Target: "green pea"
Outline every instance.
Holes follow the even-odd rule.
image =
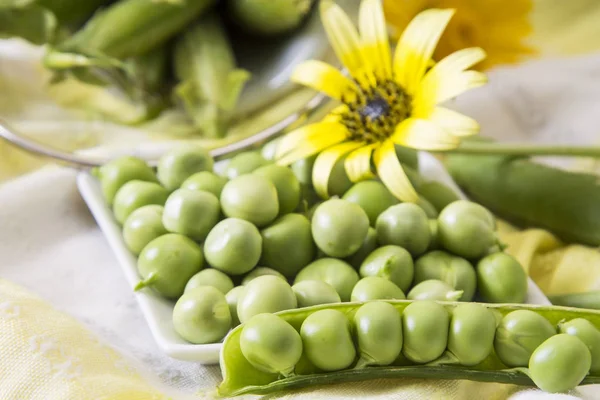
[[[223,212],[226,216],[238,218],[246,220],[252,223],[258,227],[266,226],[276,218],[279,212],[279,206],[276,188],[269,180],[264,177],[253,174],[246,174],[233,179],[224,186],[220,199]]]
[[[351,296],[352,291],[359,279],[358,273],[348,264],[341,260],[330,258],[321,258],[308,265],[299,272],[295,279],[294,284],[307,280],[318,280],[326,282],[334,288],[339,295],[342,301],[349,301]]]
[[[223,188],[227,181],[224,177],[219,176],[212,172],[206,171],[202,171],[192,175],[183,182],[181,186],[182,189],[187,189],[192,190],[203,191],[208,192],[214,194],[218,199],[220,196]]]
[[[275,270],[267,267],[256,267],[246,275],[245,275],[240,284],[245,285],[254,279],[260,276],[270,275],[275,276],[287,281],[285,277],[282,274]]]
[[[535,384],[542,390],[549,393],[567,392],[578,386],[588,374],[591,366],[591,356],[587,347],[578,337],[566,334],[558,334],[544,341],[533,353],[529,361],[529,375]]]
[[[381,182],[369,180],[370,181],[363,181],[355,184],[346,192],[342,198],[347,201],[357,204],[366,212],[371,226],[375,226],[377,218],[382,212],[393,205],[398,204],[398,201],[385,186]]]
[[[243,323],[249,320],[252,316],[263,313],[273,313],[298,307],[296,297],[289,284],[284,280],[278,277],[270,275],[264,275],[256,278],[247,283],[244,290],[238,300],[237,309],[237,313],[239,320]]]
[[[186,146],[169,151],[160,158],[157,169],[157,175],[160,182],[167,190],[172,191],[180,187],[184,181],[197,172],[206,171],[212,171],[214,162],[208,151],[202,147],[193,145],[192,146],[186,145]]]
[[[480,295],[485,302],[496,303],[524,303],[526,299],[528,286],[527,276],[523,268],[517,260],[511,256],[505,253],[496,253],[487,256],[480,260],[477,266],[477,284]]]
[[[279,137],[268,142],[262,146],[260,154],[265,160],[270,161],[272,162],[275,158],[275,157],[280,140]]]
[[[197,241],[203,241],[213,227],[217,224],[220,214],[220,206],[217,197],[211,193],[202,191],[197,191],[186,189],[176,189],[168,198],[165,204],[163,215],[163,224],[168,231],[185,235]]]
[[[384,278],[376,276],[371,276],[360,279],[354,287],[351,294],[351,301],[355,301],[364,302],[372,300],[395,299],[399,299],[401,300],[406,298],[402,290],[392,282]]]
[[[555,330],[552,324],[542,316],[530,310],[517,310],[505,315],[497,329],[494,343],[494,347],[497,355],[504,364],[510,367],[522,367],[527,366],[531,355],[538,346],[547,339],[555,334]]]
[[[232,322],[232,328],[240,324],[240,322],[237,313],[237,306],[239,299],[242,295],[245,288],[244,286],[236,286],[228,292],[225,297],[230,311]]]
[[[264,177],[270,181],[275,186],[279,203],[279,216],[293,212],[297,207],[300,201],[300,184],[293,173],[289,168],[277,165],[268,165],[256,169],[253,173]]]
[[[262,248],[261,263],[280,272],[288,278],[294,277],[299,271],[313,260],[315,255],[315,246],[312,238],[311,225],[308,219],[302,215],[298,214],[288,214],[279,218],[267,227],[261,230],[262,242]]]
[[[440,248],[438,232],[438,226],[437,219],[429,219],[429,223],[430,235],[431,239],[427,251],[436,250]]]
[[[262,240],[260,233],[256,227],[250,223],[241,219],[233,218],[228,218],[218,223],[209,233],[204,244],[204,250],[207,261],[211,266],[224,272],[230,275],[239,275],[247,273],[254,268],[257,264],[261,254]]]
[[[115,219],[122,225],[132,212],[146,205],[164,205],[168,196],[168,192],[163,187],[156,183],[136,180],[133,180],[126,183],[121,187],[114,198],[113,209]]]
[[[177,301],[173,310],[173,325],[176,332],[187,341],[196,344],[201,344],[214,343],[220,341],[227,333],[230,329],[231,325],[231,317],[228,306],[223,293],[213,287],[207,286],[202,286],[189,291],[182,295]]]
[[[153,170],[145,161],[135,157],[129,156],[124,156],[111,161],[97,169],[97,174],[99,178],[104,197],[108,204],[112,206],[115,195],[123,185],[132,180],[143,181],[158,183],[158,180]]]
[[[336,310],[330,309],[325,309],[314,312],[303,321],[300,332],[305,353],[310,362],[320,369],[326,371],[333,371],[345,369],[353,363],[356,355],[356,350],[352,341],[350,322],[344,314]]]
[[[466,303],[457,306],[453,309],[450,324],[448,343],[448,349],[457,359],[461,365],[472,366],[479,364],[492,353],[496,328],[496,319],[492,311],[481,305],[473,303]]]
[[[288,376],[292,374],[295,366],[301,358],[303,349],[302,340],[299,333],[287,322],[275,315],[266,313],[256,315],[251,318],[245,323],[240,336],[240,345],[241,351],[244,356],[254,367],[263,372],[280,374],[284,376]]]
[[[239,154],[232,158],[226,168],[225,173],[226,177],[231,180],[238,177],[243,175],[248,174],[261,167],[269,164],[269,162],[262,157],[259,153],[255,152],[245,152]]]
[[[376,276],[384,278],[389,280],[398,286],[403,292],[408,291],[412,282],[414,273],[414,267],[412,258],[409,252],[401,247],[393,245],[387,245],[377,249],[367,256],[360,268],[360,273],[361,277]]]
[[[438,210],[442,210],[451,203],[460,199],[453,189],[438,181],[429,181],[421,184],[419,188],[419,193]]]
[[[378,247],[376,233],[375,228],[369,227],[367,234],[360,248],[352,255],[346,258],[346,261],[355,268],[359,269],[362,264],[369,254],[370,254]]]
[[[316,155],[315,155],[308,158],[299,160],[293,163],[291,166],[292,171],[300,183],[304,185],[312,185],[312,173]]]
[[[178,298],[183,294],[185,286],[192,276],[202,268],[204,262],[202,251],[199,245],[190,239],[180,234],[166,234],[151,241],[141,252],[137,264],[137,269],[143,280],[136,286],[135,291],[145,287],[151,287],[166,298]]]
[[[215,288],[224,294],[226,294],[233,289],[234,285],[230,277],[220,271],[213,268],[207,268],[200,271],[190,278],[185,287],[184,292],[185,293],[198,287],[203,286],[210,286]]]
[[[126,245],[133,254],[138,255],[148,243],[160,236],[166,234],[167,232],[162,223],[163,207],[159,205],[146,205],[132,212],[126,220],[123,226],[123,238]]]
[[[331,196],[343,196],[346,191],[351,188],[353,184],[348,177],[345,169],[345,165],[346,155],[337,161],[334,165],[332,169],[329,177],[328,186],[328,194]]]
[[[341,199],[331,199],[323,203],[316,209],[312,219],[312,232],[314,240],[318,247],[326,254],[332,257],[336,257],[341,258],[349,256],[356,252],[361,246],[367,234],[369,226],[369,220],[367,215],[361,207],[357,205]]]
[[[323,304],[340,303],[341,301],[340,296],[333,287],[325,282],[317,280],[307,280],[296,283],[291,287],[296,296],[299,309],[300,308]]]
[[[494,218],[489,211],[478,204],[463,200],[459,200],[452,203],[442,210],[438,218],[438,233],[440,242],[443,247],[449,251],[459,256],[470,259],[476,259],[485,256],[494,245],[495,247],[497,240],[494,230],[495,226]]]
[[[456,290],[445,282],[437,279],[429,279],[416,284],[407,295],[407,299],[412,300],[428,300],[451,301],[458,301],[463,295],[463,290]]]
[[[379,216],[376,223],[376,227],[378,242],[382,245],[393,244],[404,248],[414,257],[419,256],[427,250],[430,242],[430,233],[427,215],[418,205],[410,203],[402,203],[389,208]]]
[[[449,328],[449,316],[447,310],[441,305],[433,301],[426,300],[413,302],[405,308],[402,317],[402,329],[404,337],[404,343],[402,352],[405,357],[411,361],[418,363],[428,363],[440,357],[446,348]]]
[[[600,375],[600,331],[589,321],[583,318],[576,318],[569,321],[563,321],[558,324],[558,332],[575,336],[584,342],[590,352],[592,358],[590,371],[592,375]]]
[[[435,207],[426,199],[420,196],[416,204],[423,209],[428,218],[437,218],[439,214]]]
[[[443,281],[457,290],[462,290],[463,294],[460,301],[470,301],[475,294],[477,277],[473,266],[466,260],[460,257],[454,256],[442,251],[437,250],[428,253],[419,258],[415,263],[415,273],[414,280],[416,284],[426,280],[435,279]]]
[[[354,323],[360,357],[357,366],[362,366],[375,365],[382,366],[391,364],[400,355],[403,343],[402,326],[401,314],[390,303],[374,301],[362,305],[356,312],[354,316]]]

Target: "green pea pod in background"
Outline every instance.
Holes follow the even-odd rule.
[[[100,7],[110,2],[110,0],[34,0],[33,3],[40,6],[53,13],[59,24],[66,26],[75,26],[84,22]]]
[[[215,0],[121,0],[98,12],[77,32],[58,46],[57,50],[63,52],[82,55],[92,58],[102,58],[109,57],[121,60],[146,53],[150,50],[162,44],[182,30],[206,10],[214,4]],[[53,68],[51,63],[48,67]]]
[[[527,158],[521,158],[491,155],[455,154],[447,154],[444,162],[449,172],[457,183],[472,200],[480,203],[501,218],[522,227],[537,227],[544,228],[554,233],[560,238],[568,242],[576,242],[592,246],[600,246],[600,180],[597,175],[571,172],[536,163]]]
[[[494,382],[530,386],[534,385],[527,368],[509,368],[502,363],[493,350],[483,361],[474,366],[469,367],[452,362],[445,364],[448,357],[447,351],[438,359],[426,364],[415,364],[400,356],[390,365],[378,367],[350,368],[333,372],[325,372],[317,369],[304,353],[295,367],[295,375],[285,378],[275,373],[264,372],[254,367],[243,355],[240,342],[241,335],[244,325],[242,324],[230,332],[224,340],[220,362],[223,380],[218,389],[220,396],[234,396],[244,394],[264,394],[290,390],[310,386],[371,379],[398,378],[456,379],[486,382]],[[500,317],[516,310],[530,310],[543,317],[555,327],[560,321],[584,318],[600,330],[600,312],[595,310],[585,310],[565,307],[530,305],[477,303],[493,311]],[[351,320],[363,303],[341,303],[315,306],[281,312],[276,314],[298,331],[308,316],[323,309],[339,310]],[[412,302],[408,300],[385,300],[402,313]],[[600,377],[590,374],[580,384],[600,384]],[[439,302],[450,312],[463,303],[457,302]]]
[[[181,105],[196,127],[202,131],[203,136],[212,138],[225,136],[232,114],[244,85],[250,77],[250,73],[242,69],[236,68],[236,62],[225,31],[217,14],[212,13],[205,16],[183,33],[176,43],[174,61],[175,74],[180,83],[174,88],[174,97]]]
[[[18,37],[24,39],[32,44],[39,45],[47,43],[53,40],[55,36],[58,24],[55,16],[48,10],[42,7],[35,5],[22,8],[4,8],[0,7],[0,39],[8,39]]]
[[[157,79],[164,74],[165,66],[164,62],[168,56],[163,50],[159,50],[168,40],[181,31],[192,21],[214,4],[214,0],[121,0],[98,12],[76,33],[47,53],[44,59],[44,65],[54,71],[54,84],[68,78],[73,78],[87,84],[105,86],[118,89],[128,102],[133,103],[135,110],[132,114],[129,107],[112,106],[92,99],[84,106],[90,111],[96,111],[115,121],[129,124],[138,123],[155,116],[163,103],[159,94],[149,90],[159,87]],[[144,81],[150,76],[155,84],[149,85]]]
[[[50,90],[52,97],[60,104],[67,107],[75,108],[90,114],[99,114],[115,122],[132,125],[143,122],[156,116],[169,104],[167,95],[164,91],[164,83],[168,71],[169,55],[168,46],[160,46],[145,54],[123,61],[105,58],[106,64],[101,67],[88,64],[89,59],[83,56],[78,58],[81,63],[80,67],[73,67],[73,58],[69,56],[65,61],[71,68],[55,72]],[[58,64],[62,61],[63,53],[53,53],[48,56],[53,58],[53,63]]]
[[[82,23],[94,13],[99,8],[110,0],[2,0],[0,4],[0,39],[19,37],[35,45],[39,45],[56,42],[63,31],[72,29]]]
[[[232,19],[236,24],[249,33],[266,36],[286,33],[300,26],[309,12],[315,0],[230,0],[227,5],[227,10]]]

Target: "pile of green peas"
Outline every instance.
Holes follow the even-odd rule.
[[[553,393],[566,392],[578,386],[588,374],[596,375],[600,374],[600,331],[584,317],[560,321],[556,327],[535,311],[523,309],[510,312],[503,317],[499,312],[480,303],[460,303],[452,308],[431,300],[415,300],[401,311],[388,301],[374,300],[362,304],[353,314],[334,308],[323,308],[310,313],[297,328],[278,315],[270,314],[259,314],[252,317],[243,325],[239,338],[239,347],[244,358],[256,369],[285,378],[303,374],[307,363],[312,364],[311,373],[323,373],[368,367],[421,365],[426,366],[453,365],[472,367],[481,364],[493,354],[499,358],[505,369],[516,368],[530,377],[534,384],[544,391]]]
[[[96,171],[105,198],[122,228],[124,242],[137,259],[137,267],[141,280],[135,289],[150,288],[160,295],[176,302],[172,316],[174,329],[186,341],[197,345],[222,341],[230,329],[256,315],[331,303],[387,299],[480,301],[502,303],[523,303],[527,294],[527,277],[517,261],[503,252],[496,237],[494,216],[479,204],[457,199],[446,186],[433,182],[425,187],[427,195],[414,204],[399,202],[380,181],[374,179],[351,184],[341,162],[332,172],[328,187],[330,199],[319,198],[311,184],[313,158],[299,161],[287,168],[272,162],[276,142],[270,142],[259,151],[244,152],[233,157],[223,170],[219,170],[207,150],[195,146],[173,149],[161,158],[155,171],[142,160],[129,156],[113,160]]]

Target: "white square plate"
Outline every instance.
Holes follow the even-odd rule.
[[[159,347],[167,354],[173,358],[205,364],[215,364],[219,362],[220,343],[201,345],[190,344],[181,338],[174,330],[171,318],[174,302],[162,298],[149,289],[144,289],[134,294],[152,333]],[[136,266],[136,258],[128,250],[123,240],[120,227],[114,219],[111,210],[105,202],[97,179],[87,172],[81,172],[78,177],[77,182],[79,190],[116,256],[128,282],[133,289],[140,279]],[[466,198],[447,173],[439,161],[429,154],[421,152],[419,156],[419,171],[427,180],[437,180],[453,188],[461,197]],[[529,279],[527,303],[547,305],[551,304],[538,287]]]

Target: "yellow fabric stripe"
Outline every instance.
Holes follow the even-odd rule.
[[[370,178],[374,176],[373,172],[371,170],[371,159],[372,153],[379,145],[379,143],[363,146],[349,154],[345,162],[345,170],[349,178],[352,182],[356,182]]]
[[[311,88],[321,92],[337,100],[353,101],[356,95],[357,87],[352,81],[342,74],[339,70],[324,62],[316,60],[310,60],[302,63],[296,67],[292,74],[290,79],[294,82]]]
[[[374,159],[380,179],[392,193],[395,196],[402,201],[409,202],[418,202],[418,196],[407,177],[399,161],[395,152],[394,143],[390,140],[386,140],[380,148],[375,151]]]
[[[414,94],[417,90],[420,82],[432,57],[433,53],[441,35],[453,14],[455,10],[447,9],[443,10],[437,9],[428,9],[417,15],[411,22],[403,33],[399,41],[395,51],[393,65],[395,77],[399,84],[403,86],[410,95]]]
[[[346,142],[334,146],[324,151],[317,156],[313,168],[312,182],[315,190],[319,196],[326,199],[329,198],[328,187],[329,179],[333,168],[337,161],[348,153],[362,145],[360,142]]]

